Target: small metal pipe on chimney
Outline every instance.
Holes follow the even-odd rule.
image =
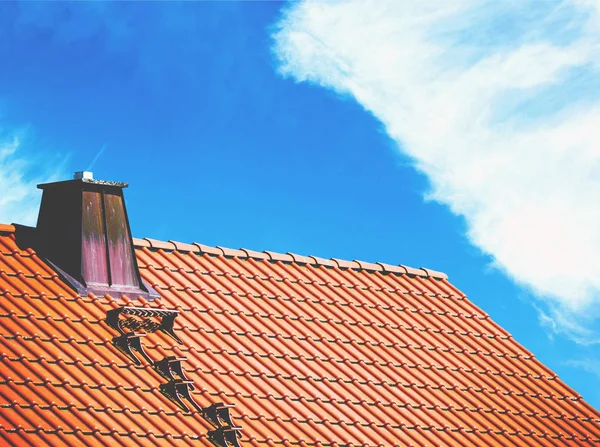
[[[83,179],[92,180],[93,178],[93,173],[89,171],[75,171],[73,177],[75,179]]]

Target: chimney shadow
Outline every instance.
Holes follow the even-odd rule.
[[[38,239],[38,233],[36,228],[32,227],[13,223],[12,225],[15,227],[15,232],[14,232],[16,244],[19,249],[24,251],[28,249],[32,249],[37,253],[41,255],[40,250],[40,245]]]

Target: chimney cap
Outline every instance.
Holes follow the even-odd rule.
[[[89,171],[76,171],[75,173],[74,171],[73,179],[83,179],[92,180],[93,178],[93,172]]]
[[[85,171],[79,171],[74,174],[74,179],[55,182],[50,183],[38,184],[36,188],[44,190],[48,188],[59,187],[64,187],[68,185],[82,184],[82,183],[101,186],[122,188],[126,188],[129,186],[128,183],[122,182],[118,182],[102,180],[97,180],[92,178],[92,173]],[[82,177],[77,177],[80,173]],[[87,176],[89,173],[89,177]]]

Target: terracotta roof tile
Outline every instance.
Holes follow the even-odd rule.
[[[600,415],[444,278],[426,268],[416,275],[406,267],[275,254],[136,239],[138,263],[143,278],[162,295],[156,302],[76,295],[31,251],[20,250],[9,231],[0,238],[0,445],[97,445],[212,446],[207,434],[213,428],[195,407],[185,412],[160,390],[166,380],[146,359],[137,364],[112,343],[118,332],[106,323],[107,311],[126,305],[179,311],[173,327],[182,344],[160,331],[148,333],[141,343],[150,360],[157,361],[169,356],[181,358],[185,375],[193,382],[192,398],[203,409],[218,401],[236,405],[230,410],[235,422],[242,426],[241,446],[333,446],[480,445],[596,445],[600,443]]]
[[[232,257],[245,257],[247,256],[245,252],[241,250],[222,247],[220,246],[215,247],[219,249],[223,252],[223,256]]]
[[[176,248],[175,244],[169,241],[169,242],[162,241],[148,238],[144,238],[144,240],[150,244],[150,248],[156,249],[169,250],[175,250]]]
[[[0,232],[3,232],[14,233],[15,229],[16,228],[12,225],[6,224],[0,224]]]
[[[419,268],[419,269],[403,265],[399,265],[399,267],[403,268],[407,274],[417,276],[424,276],[422,275],[428,276],[427,271],[424,270]]]
[[[169,240],[168,242],[172,244],[175,248],[175,250],[182,252],[197,252],[199,251],[199,247],[195,245],[191,244],[185,243]]]
[[[383,263],[377,262],[378,265],[380,265],[383,271],[389,273],[405,274],[409,271],[403,266],[397,266]]]
[[[313,259],[318,266],[332,267],[336,267],[338,266],[336,262],[332,260],[318,257],[314,256],[308,256]]]
[[[147,239],[133,238],[132,237],[134,245],[135,246],[139,248],[151,248],[152,245],[151,244]]]
[[[294,262],[294,257],[289,254],[284,254],[265,250],[264,253],[268,256],[270,260],[274,261],[285,262]]]
[[[354,260],[354,262],[358,264],[359,268],[371,271],[382,271],[383,267],[379,264],[366,262],[364,261]]]
[[[446,274],[442,272],[440,272],[422,267],[418,270],[421,270],[425,272],[426,276],[432,277],[440,279],[446,279],[448,278]]]
[[[256,259],[270,259],[270,257],[267,253],[263,252],[259,252],[242,248],[239,249],[244,252],[246,256],[246,257]]]
[[[197,246],[201,254],[209,254],[219,256],[224,254],[223,250],[217,247],[212,247],[201,244],[194,242],[193,245]]]
[[[331,261],[335,262],[340,269],[359,269],[361,268],[360,264],[359,264],[354,261],[348,261],[335,258],[332,258]]]
[[[313,264],[317,262],[311,257],[296,254],[287,252],[287,256],[288,255],[292,258],[293,262],[295,262],[299,264]]]

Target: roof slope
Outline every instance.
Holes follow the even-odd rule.
[[[163,297],[151,303],[109,297],[78,297],[31,251],[18,248],[13,234],[6,231],[0,235],[0,439],[10,445],[109,445],[213,445],[206,436],[212,427],[196,410],[184,412],[159,391],[164,380],[146,360],[138,365],[112,345],[117,332],[105,323],[106,311],[126,304],[179,310],[174,326],[182,344],[160,332],[149,333],[142,343],[152,361],[168,356],[186,357],[184,371],[194,383],[193,397],[202,408],[218,401],[236,405],[231,414],[242,428],[242,446],[261,446],[528,445],[588,445],[600,442],[600,415],[447,281],[442,275],[386,266],[212,248],[196,245],[136,241],[141,274]]]

